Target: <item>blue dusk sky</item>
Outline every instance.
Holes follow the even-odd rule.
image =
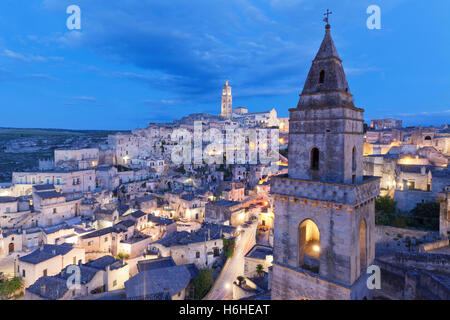
[[[328,7],[333,13],[330,17],[332,35],[343,63],[356,106],[365,108],[365,120],[389,117],[403,119],[405,125],[439,125],[450,122],[450,1],[430,0],[190,0],[1,0],[0,8],[0,127],[90,129],[132,129],[146,126],[147,122],[171,121],[191,113],[220,113],[221,87],[228,78],[233,89],[233,107],[244,106],[252,112],[276,109],[279,115],[287,118],[289,108],[295,107],[312,61],[321,43],[324,33],[323,14]],[[68,30],[66,8],[73,3],[81,8],[81,30]],[[373,4],[381,7],[381,30],[369,30],[366,25],[368,6]]]

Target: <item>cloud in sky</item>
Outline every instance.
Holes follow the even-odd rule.
[[[217,91],[225,80],[229,79],[234,86],[244,87],[250,85],[255,86],[255,94],[267,95],[278,87],[283,90],[287,87],[298,90],[300,86],[299,79],[293,80],[292,76],[299,73],[299,66],[310,61],[310,56],[318,44],[306,46],[289,38],[290,27],[276,22],[267,10],[253,5],[251,1],[243,0],[188,1],[174,0],[167,2],[132,0],[126,2],[115,0],[109,1],[107,6],[82,0],[78,3],[82,9],[83,27],[80,32],[69,32],[56,39],[63,44],[89,47],[102,57],[118,63],[131,65],[143,71],[139,74],[130,72],[110,74],[144,83],[150,88],[169,92],[176,99],[187,99],[199,102],[217,98]],[[55,1],[45,1],[46,8],[59,9],[65,5]],[[279,3],[264,0],[263,4],[279,6]],[[298,5],[301,1],[291,1],[291,5]]]
[[[12,59],[19,60],[26,62],[37,62],[58,61],[63,61],[64,59],[65,58],[53,56],[55,57],[46,57],[33,55],[29,54],[27,55],[16,52],[13,51],[8,49],[4,49],[3,52],[3,56],[5,56]]]
[[[334,12],[331,17],[332,33],[357,104],[366,108],[366,117],[384,117],[390,112],[378,113],[370,111],[381,105],[384,110],[395,109],[399,114],[418,111],[417,107],[410,110],[411,103],[439,106],[450,97],[442,88],[448,88],[450,77],[444,73],[435,74],[448,59],[442,59],[450,46],[442,41],[439,49],[430,34],[439,39],[448,38],[448,28],[438,23],[440,17],[428,18],[426,13],[442,13],[450,5],[434,0],[427,5],[399,0],[378,0],[382,10],[382,31],[368,31],[366,25],[368,0],[257,0],[189,0],[158,1],[154,0],[40,0],[21,11],[21,4],[0,5],[11,21],[0,20],[0,27],[15,21],[22,21],[12,34],[0,31],[0,81],[11,86],[0,88],[0,94],[12,104],[33,105],[50,113],[58,108],[61,103],[89,108],[100,104],[108,106],[108,114],[101,108],[92,108],[89,121],[75,113],[71,120],[85,126],[96,127],[100,122],[109,128],[125,128],[138,121],[141,126],[149,119],[174,119],[192,112],[220,112],[220,90],[225,80],[229,80],[233,88],[234,106],[246,106],[252,111],[262,111],[275,106],[280,116],[287,116],[289,108],[296,105],[305,78],[324,35],[323,12],[328,8]],[[81,6],[82,30],[68,31],[65,24],[67,6],[74,4]],[[405,24],[414,21],[417,32],[406,32]],[[23,87],[18,95],[16,83],[23,80]],[[431,93],[420,96],[421,91]],[[65,117],[59,126],[64,126]]]
[[[95,102],[98,100],[94,97],[90,96],[77,96],[79,97],[74,97],[73,99],[81,101],[94,102]]]

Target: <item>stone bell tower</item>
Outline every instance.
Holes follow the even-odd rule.
[[[375,220],[374,201],[379,192],[379,178],[363,176],[363,109],[355,108],[342,64],[331,36],[330,25],[327,24],[323,41],[310,69],[297,107],[290,110],[289,155],[288,174],[271,178],[271,192],[275,200],[274,241],[274,255],[272,281],[272,299],[356,299],[371,298],[371,293],[366,284],[367,276],[366,268],[374,261]]]
[[[227,119],[231,119],[232,113],[232,98],[231,87],[229,84],[228,79],[223,87],[221,103],[221,116]]]

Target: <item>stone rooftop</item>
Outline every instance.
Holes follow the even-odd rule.
[[[169,293],[171,297],[187,287],[189,283],[192,279],[191,274],[186,266],[182,265],[180,266],[173,266],[141,272],[127,281],[125,284],[125,288],[128,299],[146,299],[146,295],[152,295],[164,292]]]
[[[65,243],[60,245],[54,245],[46,244],[42,247],[25,256],[20,257],[19,260],[20,261],[33,264],[37,264],[50,259],[59,255],[64,255],[73,249],[73,245]]]
[[[245,257],[257,259],[265,259],[267,255],[273,255],[273,248],[271,247],[256,244],[245,256]]]

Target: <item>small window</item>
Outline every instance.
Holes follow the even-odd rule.
[[[352,151],[352,170],[355,171],[357,166],[356,159],[356,147],[354,147]]]
[[[113,287],[117,286],[117,280],[114,280],[113,283]]]
[[[196,252],[196,257],[197,259],[200,258],[200,252]]]
[[[319,170],[319,150],[316,148],[312,148],[311,153],[311,170]]]
[[[322,70],[321,69],[319,79],[319,83],[322,84],[324,83],[325,76],[325,72],[326,71]]]
[[[44,269],[43,272],[43,276],[47,276],[47,269]]]
[[[25,273],[26,275],[24,268],[22,271],[22,277],[25,278],[26,277]]]

